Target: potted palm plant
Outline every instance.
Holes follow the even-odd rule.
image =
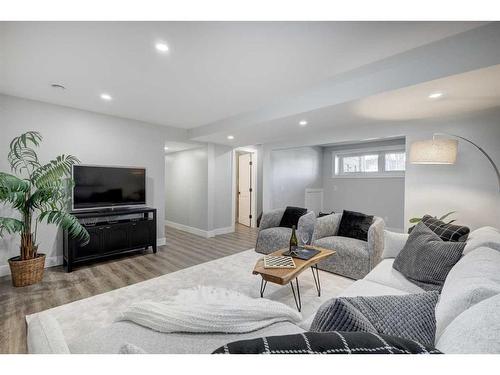
[[[18,213],[13,217],[0,217],[0,237],[6,234],[20,234],[20,255],[9,259],[13,286],[24,286],[33,284],[42,280],[44,271],[45,255],[38,252],[37,233],[39,223],[53,224],[68,231],[69,235],[87,243],[89,239],[89,234],[73,215],[68,212],[70,195],[69,191],[73,184],[71,177],[71,167],[80,161],[72,155],[60,155],[44,165],[40,162],[34,148],[39,146],[42,140],[41,134],[32,130],[12,139],[8,159],[13,174],[0,172],[0,203],[11,207]]]

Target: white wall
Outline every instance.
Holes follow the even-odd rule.
[[[232,148],[226,146],[207,144],[199,148],[172,153],[165,155],[165,216],[167,224],[190,232],[199,235],[209,237],[235,230],[232,221],[232,201],[233,171]]]
[[[322,188],[322,162],[323,156],[321,147],[303,147],[297,148],[278,150],[272,151],[270,160],[272,169],[271,186],[272,186],[271,203],[271,208],[280,208],[288,206],[292,206],[305,207],[305,188]]]
[[[164,236],[164,175],[163,150],[165,139],[181,139],[183,133],[175,129],[148,124],[34,101],[0,95],[0,170],[9,172],[10,168],[7,161],[9,143],[12,138],[28,130],[38,130],[45,138],[38,152],[41,160],[46,161],[60,154],[71,154],[79,158],[82,163],[127,166],[141,166],[147,168],[147,205],[158,209],[158,236],[161,240]],[[49,265],[62,262],[62,242],[56,228],[43,225],[39,231],[39,250],[47,254]],[[18,254],[19,239],[16,235],[0,239],[0,273],[8,272],[6,264],[7,259]],[[5,210],[0,210],[0,215],[5,214]]]
[[[208,211],[207,202],[208,180],[208,150],[205,145],[204,147],[172,153],[165,155],[165,217],[167,221],[204,230],[208,230]]]
[[[449,166],[415,165],[408,164],[405,178],[404,219],[405,228],[408,228],[408,220],[412,217],[428,213],[437,215],[454,210],[459,212],[455,215],[457,222],[468,226],[473,229],[485,225],[489,225],[500,228],[500,195],[495,175],[489,163],[479,151],[463,141],[459,141],[458,164]],[[498,165],[500,165],[500,108],[491,110],[476,112],[454,117],[392,122],[364,126],[334,127],[325,131],[311,132],[296,139],[281,143],[264,145],[264,160],[269,162],[273,149],[332,143],[347,142],[379,138],[406,137],[407,151],[412,140],[431,138],[434,132],[449,132],[468,137],[484,148]],[[264,163],[263,200],[264,211],[272,208],[272,169]],[[370,197],[375,200],[378,196],[374,193]]]
[[[417,165],[407,164],[405,211],[406,225],[411,217],[418,216],[428,213],[435,215],[441,215],[450,211],[459,211],[452,217],[459,223],[475,228],[488,225],[500,228],[500,195],[498,182],[492,167],[484,156],[473,146],[464,141],[459,141],[459,150],[456,165]],[[415,140],[430,139],[429,134],[438,131],[461,135],[470,139],[485,149],[495,162],[500,167],[500,110],[479,113],[460,118],[448,119],[435,123],[427,121],[418,124],[418,129],[408,132],[407,141],[407,148]]]
[[[214,150],[214,197],[213,224],[210,230],[225,229],[223,228],[235,227],[232,219],[233,201],[233,157],[232,148],[227,146],[215,145]]]
[[[343,209],[363,212],[367,214],[372,214],[383,218],[387,227],[400,232],[404,227],[404,205],[405,177],[387,178],[333,178],[333,172],[334,168],[333,163],[333,154],[339,150],[371,148],[399,145],[405,147],[404,138],[396,141],[375,142],[371,142],[363,144],[328,147],[323,148],[323,178],[324,200],[324,212],[336,211],[340,213]]]

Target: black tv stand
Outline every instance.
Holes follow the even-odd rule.
[[[91,238],[87,245],[82,246],[81,241],[70,238],[66,230],[63,234],[63,263],[67,272],[71,272],[76,265],[111,257],[120,254],[144,250],[152,247],[153,252],[157,253],[157,238],[156,209],[145,207],[139,208],[121,208],[93,211],[77,211],[71,212],[87,230]]]

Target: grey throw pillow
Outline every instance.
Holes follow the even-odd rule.
[[[435,233],[420,221],[411,232],[405,245],[394,261],[393,268],[400,272],[408,279],[426,290],[441,290],[447,275],[451,269],[460,259],[466,244],[465,242],[454,242],[444,241]]]
[[[344,331],[357,331],[375,333],[395,336],[419,342],[424,345],[434,345],[436,327],[435,310],[439,295],[436,291],[415,294],[388,296],[361,297],[339,297],[328,301],[320,307],[310,327],[310,331],[319,332]]]

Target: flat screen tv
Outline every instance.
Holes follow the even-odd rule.
[[[121,206],[126,206],[145,205],[146,201],[146,189],[145,182],[146,172],[144,168],[74,165],[73,168],[73,179],[75,184],[73,190],[73,210],[111,208]]]

